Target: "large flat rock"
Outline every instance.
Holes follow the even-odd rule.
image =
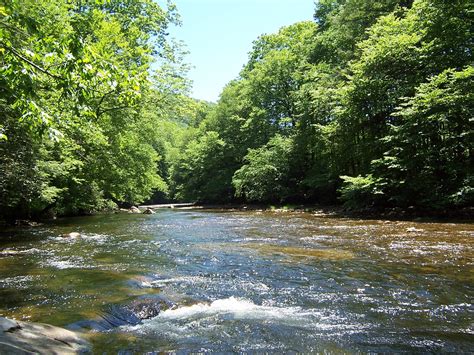
[[[90,344],[73,332],[62,328],[40,323],[19,322],[5,318],[0,317],[0,354],[7,354],[71,354],[86,353],[90,351]]]

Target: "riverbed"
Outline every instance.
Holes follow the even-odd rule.
[[[92,330],[85,333],[97,352],[133,351],[138,352],[182,351],[249,352],[414,352],[471,352],[474,348],[473,302],[474,296],[474,225],[469,223],[424,222],[353,219],[311,213],[250,211],[162,210],[153,215],[116,214],[63,219],[37,227],[0,231],[0,315],[21,320],[42,322],[65,327],[98,317],[111,305],[120,305],[149,295],[160,296],[174,305],[155,316],[136,325],[125,325],[106,330]],[[62,233],[81,232],[81,238],[62,238]]]

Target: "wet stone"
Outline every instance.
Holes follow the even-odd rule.
[[[78,330],[85,328],[101,331],[106,331],[118,327],[128,325],[137,325],[142,323],[142,320],[149,319],[158,316],[161,310],[169,309],[172,305],[172,302],[161,297],[148,297],[144,298],[138,298],[125,305],[116,305],[116,304],[107,306],[97,319],[85,320],[76,322],[68,326],[69,329]]]
[[[62,328],[40,323],[18,322],[6,318],[0,317],[0,354],[72,354],[84,353],[90,351],[90,344],[73,332]]]
[[[3,332],[9,332],[13,330],[21,328],[20,327],[20,326],[16,321],[9,319],[1,317],[0,318],[0,331]]]
[[[138,214],[142,213],[138,207],[134,206],[133,206],[127,211],[130,213]]]

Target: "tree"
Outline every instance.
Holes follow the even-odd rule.
[[[34,215],[53,208],[62,213],[80,213],[102,208],[111,200],[118,202],[139,202],[151,194],[152,190],[166,188],[156,168],[159,157],[153,146],[153,137],[139,137],[143,121],[139,108],[145,94],[149,89],[149,69],[155,55],[161,55],[162,62],[170,60],[173,51],[166,42],[166,26],[176,20],[173,5],[166,11],[151,0],[115,1],[21,1],[13,0],[0,7],[0,110],[4,119],[0,124],[0,151],[1,215],[14,217]]]
[[[314,16],[316,21],[320,26],[320,30],[313,46],[312,57],[312,62],[316,63],[323,61],[341,67],[347,66],[348,62],[357,56],[357,44],[366,39],[367,35],[366,30],[372,26],[380,17],[392,13],[396,8],[404,7],[409,8],[414,0],[323,0],[317,2]]]
[[[218,133],[213,131],[209,131],[197,139],[191,141],[186,147],[184,153],[175,165],[172,177],[176,185],[176,198],[183,200],[191,200],[205,202],[226,201],[231,198],[231,192],[228,188],[232,176],[226,166],[225,161],[225,157],[226,143],[220,138]]]
[[[350,164],[344,174],[356,175],[373,173],[374,177],[380,176],[373,168],[382,159],[386,161],[385,167],[399,165],[397,161],[388,162],[394,154],[383,154],[400,148],[390,146],[396,141],[397,129],[404,126],[407,115],[400,115],[397,108],[406,100],[420,94],[419,90],[428,82],[446,70],[459,70],[472,63],[472,39],[469,34],[470,22],[465,20],[469,17],[469,6],[467,1],[458,1],[448,4],[442,1],[432,0],[420,0],[414,2],[410,9],[398,11],[380,18],[370,30],[368,39],[358,44],[361,51],[360,57],[350,65],[352,75],[349,84],[341,92],[341,110],[338,119],[340,138],[339,146],[348,152]],[[412,204],[426,207],[428,204],[423,202],[431,193],[435,194],[435,190],[427,190],[416,198],[418,202],[411,200]],[[418,178],[419,184],[426,184],[421,173]],[[400,176],[394,180],[404,184],[405,179]],[[428,165],[433,168],[436,161],[431,161]],[[393,186],[395,182],[385,181]],[[444,184],[437,182],[440,188]],[[407,186],[406,193],[411,190]]]
[[[244,164],[240,169],[235,172],[232,181],[236,191],[236,196],[241,197],[245,197],[247,201],[260,202],[272,202],[276,201],[280,202],[284,200],[288,197],[291,190],[289,181],[293,142],[291,138],[286,138],[276,134],[266,145],[256,149],[250,149],[244,160]]]
[[[382,158],[373,162],[375,172],[384,182],[384,189],[391,201],[400,206],[418,206],[428,209],[442,209],[451,206],[462,207],[471,206],[474,201],[473,155],[474,141],[471,127],[474,114],[474,96],[472,91],[474,68],[470,66],[462,70],[448,69],[419,86],[414,97],[407,99],[397,110],[396,115],[403,123],[392,127],[391,133],[384,138],[390,148]]]

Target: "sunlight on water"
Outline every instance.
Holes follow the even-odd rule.
[[[139,324],[119,325],[107,330],[85,331],[97,352],[110,351],[189,351],[354,352],[399,352],[426,351],[469,352],[474,346],[473,338],[474,230],[473,224],[363,220],[297,213],[189,211],[161,211],[155,215],[111,215],[66,219],[44,226],[0,232],[0,313],[5,316],[65,326],[100,320],[115,305],[161,302],[161,312]],[[79,238],[65,238],[60,235],[72,232],[81,233]]]
[[[304,258],[305,257],[331,260],[335,260],[350,259],[354,257],[353,253],[349,251],[333,249],[316,249],[297,247],[280,246],[276,245],[264,244],[257,244],[245,244],[244,247],[250,248],[256,250],[265,254],[278,254],[287,255],[287,256]]]

